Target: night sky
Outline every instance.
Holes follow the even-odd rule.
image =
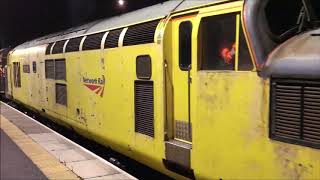
[[[11,46],[14,47],[26,41],[48,34],[66,29],[99,19],[110,17],[159,3],[166,1],[167,0],[125,0],[126,6],[121,8],[118,4],[118,0],[0,0],[0,49]]]

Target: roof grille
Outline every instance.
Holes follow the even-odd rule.
[[[108,48],[113,48],[118,47],[118,43],[120,35],[123,29],[118,29],[116,30],[110,31],[108,35],[107,36],[105,44],[105,46],[103,47]]]
[[[66,52],[72,52],[79,51],[79,48],[81,41],[83,37],[80,37],[76,38],[70,39],[66,47]]]
[[[100,33],[87,36],[87,37],[84,42],[83,47],[82,49],[85,50],[90,50],[101,49],[101,42],[103,37],[105,33],[105,32],[101,33]]]
[[[52,54],[56,54],[63,53],[64,43],[65,45],[66,40],[62,41],[60,41],[56,42],[57,43],[53,46],[52,53]]]
[[[51,53],[51,48],[53,44],[54,43],[51,43],[47,46],[45,54],[48,55]]]
[[[147,135],[147,136],[154,137],[154,104],[153,81],[135,81],[135,132],[136,132]]]
[[[141,24],[135,25],[131,27],[129,27],[126,33],[123,44],[125,46],[136,45],[141,44],[154,43],[154,37],[157,26],[159,24],[159,20],[155,20],[157,21],[153,21]]]
[[[289,143],[300,144],[316,148],[320,148],[320,83],[315,81],[296,81],[274,80],[272,84],[271,105],[271,136],[275,139],[282,140]]]

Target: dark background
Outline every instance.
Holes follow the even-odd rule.
[[[86,23],[98,19],[105,18],[117,15],[166,1],[167,0],[124,0],[126,4],[123,8],[118,5],[118,0],[0,0],[0,49],[11,46],[14,47],[26,41],[48,34]]]

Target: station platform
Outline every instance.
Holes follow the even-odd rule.
[[[0,128],[1,138],[0,142],[1,152],[0,151],[1,158],[1,175],[0,179],[53,179],[66,180],[73,179],[100,180],[116,179],[123,180],[136,179],[136,178],[110,163],[52,130],[41,124],[40,123],[6,104],[1,102],[1,116]]]

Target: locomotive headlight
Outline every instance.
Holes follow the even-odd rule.
[[[120,5],[121,7],[124,6],[125,2],[124,0],[118,0],[119,7]]]

